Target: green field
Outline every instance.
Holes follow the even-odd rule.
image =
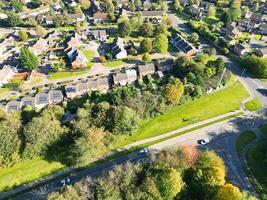
[[[0,88],[0,94],[9,92],[11,90],[8,88]]]
[[[174,130],[184,127],[191,124],[211,118],[222,114],[237,110],[240,108],[240,101],[243,99],[248,97],[249,95],[242,85],[237,81],[227,88],[219,91],[207,96],[204,96],[194,101],[189,102],[184,105],[178,106],[173,106],[169,111],[162,115],[156,117],[150,120],[143,122],[139,130],[132,136],[127,138],[121,142],[118,146],[123,146],[132,142],[151,137],[155,136]]]
[[[249,149],[248,153],[247,154],[247,160],[249,168],[248,173],[249,173],[249,177],[254,186],[261,198],[259,199],[267,199],[267,172],[266,151],[266,141],[262,143],[258,144]],[[252,174],[256,179],[256,180],[251,176]]]
[[[125,61],[119,60],[116,60],[112,61],[107,61],[103,63],[104,65],[104,66],[113,68],[114,67],[119,67],[127,63],[123,62]]]
[[[242,151],[245,145],[254,140],[255,138],[256,140],[256,134],[253,132],[251,131],[247,131],[245,132],[238,136],[240,137],[237,138],[236,144],[236,148],[238,155],[239,153],[239,156]]]
[[[64,78],[68,78],[69,77],[83,75],[87,73],[89,71],[87,70],[83,70],[85,71],[70,72],[60,72],[52,74],[49,75],[49,79],[52,80]]]
[[[245,102],[245,107],[250,111],[254,111],[260,109],[262,106],[258,99],[254,98],[254,99],[246,103]]]
[[[64,168],[64,167],[65,166],[58,162],[52,162],[46,161],[40,158],[34,158],[36,159],[24,161],[11,167],[7,168],[0,168],[0,192],[7,190],[14,187],[34,180]]]

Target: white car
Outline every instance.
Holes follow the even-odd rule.
[[[61,179],[60,184],[63,186],[70,184],[70,180],[71,182],[70,178],[66,178],[62,180]]]
[[[200,139],[202,140],[198,140],[198,144],[199,144],[203,146],[209,143],[211,141],[208,139]]]
[[[140,154],[147,153],[148,153],[148,149],[146,148],[144,148],[139,151]]]

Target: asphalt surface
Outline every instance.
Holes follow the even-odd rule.
[[[217,56],[222,58],[225,62],[228,67],[233,73],[237,75],[242,84],[245,85],[252,95],[253,96],[258,98],[264,106],[267,106],[267,83],[253,77],[245,71],[239,67],[238,66],[236,62],[232,59],[230,59],[224,55],[219,51],[217,51]],[[175,14],[169,13],[169,16],[172,22],[173,26],[178,28],[189,35],[191,35],[193,32],[189,26],[185,24],[185,23],[182,19],[178,18]],[[200,36],[200,39],[201,49],[207,49],[213,47],[213,45],[204,38]]]

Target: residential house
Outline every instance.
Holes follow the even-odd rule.
[[[250,17],[250,20],[255,23],[258,24],[262,21],[263,17],[264,16],[260,13],[252,13]]]
[[[68,85],[66,86],[65,87],[65,91],[67,98],[72,99],[78,96],[78,92],[77,87],[76,85]]]
[[[49,105],[50,101],[49,103],[49,94],[45,92],[39,92],[41,93],[37,93],[35,96],[35,102],[36,108],[39,108],[40,109],[48,105]]]
[[[180,51],[189,56],[195,56],[197,53],[197,51],[193,45],[191,44],[181,36],[178,34],[174,34],[171,36],[170,43]]]
[[[10,78],[11,80],[12,78],[15,74],[14,70],[8,65],[4,65],[2,69],[0,71],[0,87],[1,87],[5,84],[9,82]]]
[[[123,38],[118,37],[115,39],[114,40],[111,46],[111,51],[113,55],[114,58],[119,59],[127,58],[128,55],[127,52],[124,47],[124,43]]]
[[[104,13],[104,12],[99,11],[95,13],[94,13],[93,17],[94,21],[94,23],[101,23],[109,21],[108,20],[108,13]]]
[[[145,10],[146,11],[151,9],[152,7],[152,2],[149,0],[145,0],[143,3],[143,10]]]
[[[190,7],[191,15],[193,17],[199,19],[201,19],[203,14],[200,8],[200,7],[195,4]]]
[[[106,30],[93,30],[88,32],[88,37],[94,40],[101,41],[101,42],[105,42],[107,40],[108,36]]]
[[[73,23],[82,22],[85,20],[85,15],[82,13],[77,13],[75,14],[69,14],[70,18],[71,18]]]
[[[247,55],[248,51],[248,50],[243,44],[239,43],[238,43],[234,45],[232,49],[234,53],[238,55],[239,56],[243,56]]]
[[[138,65],[137,68],[138,72],[138,76],[142,78],[143,77],[147,75],[154,74],[155,72],[155,67],[154,63],[147,63],[149,64],[142,65]]]
[[[47,13],[50,11],[50,7],[48,6],[43,6],[39,7],[35,9],[30,10],[25,12],[20,13],[20,17],[23,19],[25,19],[31,17],[35,17],[42,14]]]
[[[53,31],[49,33],[46,39],[48,41],[48,45],[51,47],[55,45],[57,43],[55,42],[59,40],[61,35],[62,35],[61,32],[57,31],[58,30],[53,30]]]
[[[88,84],[85,82],[80,82],[76,84],[77,90],[77,94],[81,96],[87,94],[89,90]]]
[[[159,21],[161,21],[163,17],[164,13],[163,11],[142,11],[140,12],[142,17],[144,20],[155,19]],[[139,12],[135,12],[136,14]]]
[[[201,10],[206,13],[208,13],[211,6],[214,6],[214,3],[213,3],[206,1],[201,0],[200,3]]]
[[[162,60],[157,60],[155,65],[157,70],[159,71],[166,72],[170,72],[172,71],[174,66],[174,62],[173,59],[164,59]]]
[[[0,43],[0,54],[2,54],[6,51],[13,46],[14,46],[15,42],[15,40],[14,33],[10,34]]]
[[[100,91],[107,91],[110,87],[108,77],[102,77],[100,78],[99,78],[95,81],[97,81],[97,89]]]
[[[67,50],[71,48],[76,48],[82,45],[81,37],[76,31],[74,35],[75,36],[70,37],[67,43],[66,51]]]
[[[62,91],[60,90],[52,89],[54,90],[50,90],[48,94],[49,94],[49,103],[56,104],[61,102],[65,99],[64,98]]]
[[[128,82],[127,83],[128,78],[127,80],[127,74],[125,72],[121,72],[113,75],[113,79],[114,85],[119,85],[123,86],[127,84]]]
[[[267,46],[266,46],[262,48],[255,49],[255,54],[260,57],[267,58]]]
[[[126,69],[125,71],[127,75],[128,83],[132,83],[136,81],[137,79],[137,71],[134,69]]]
[[[19,111],[21,108],[21,101],[16,100],[12,100],[8,102],[7,101],[6,108],[6,112],[17,111]]]
[[[39,38],[34,45],[30,48],[33,53],[37,56],[45,52],[48,46],[48,41],[47,39]]]
[[[82,68],[86,67],[88,61],[86,56],[81,52],[83,51],[77,50],[76,50],[73,55],[72,59],[71,60],[71,66],[73,69]]]
[[[237,27],[235,22],[231,23],[226,26],[226,31],[225,35],[227,36],[236,37],[240,35],[241,34],[243,34],[239,31],[238,27]]]
[[[265,23],[261,23],[259,26],[259,34],[266,35],[267,35],[267,24]]]
[[[96,91],[97,89],[97,81],[95,80],[89,80],[87,81],[88,89],[92,91]]]
[[[32,106],[30,107],[35,108],[36,104],[35,103],[35,97],[31,96],[28,95],[28,96],[23,97],[21,100],[21,104],[22,108],[28,106]]]

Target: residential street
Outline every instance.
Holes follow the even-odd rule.
[[[197,141],[201,139],[208,139],[212,142],[206,146],[199,148],[206,148],[214,150],[223,158],[226,163],[229,179],[237,186],[248,191],[252,194],[255,193],[246,176],[241,163],[235,149],[235,141],[239,134],[256,126],[266,123],[267,117],[267,109],[263,109],[257,112],[251,113],[225,121],[214,124],[188,133],[162,142],[149,147],[151,153],[156,152],[161,149],[174,147],[183,144],[190,144],[197,145]],[[79,172],[70,177],[72,184],[88,176],[92,176],[93,177],[98,176],[110,169],[115,165],[127,162],[137,162],[147,157],[148,155],[135,152],[128,155],[122,156],[118,158]],[[35,196],[39,196],[41,192],[58,190],[60,188],[59,179],[51,183],[36,190],[25,193],[14,199],[20,200],[25,199],[39,199]],[[0,200],[4,198],[3,193],[0,198]]]
[[[253,97],[257,97],[261,102],[264,106],[267,106],[267,83],[265,82],[260,81],[259,79],[253,78],[247,73],[242,69],[238,67],[238,66],[234,60],[227,57],[222,54],[221,52],[217,51],[217,56],[222,58],[228,66],[231,71],[235,74],[236,74],[238,78],[242,83],[250,92]],[[172,22],[174,27],[178,27],[180,30],[185,32],[190,35],[192,34],[192,31],[189,26],[187,26],[183,20],[179,18],[174,14],[169,12],[169,16]],[[211,45],[207,40],[202,37],[200,37],[200,41],[201,47],[203,49],[212,47],[212,43]]]

